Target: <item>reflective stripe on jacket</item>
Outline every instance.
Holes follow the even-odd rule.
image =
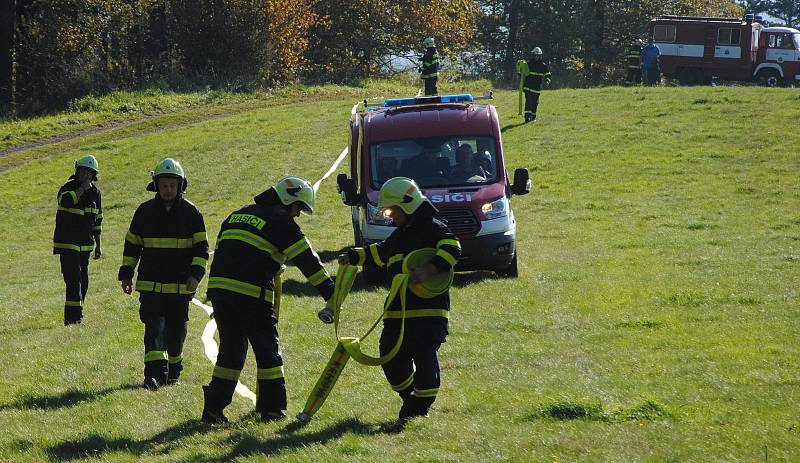
[[[57,208],[53,241],[53,254],[59,254],[65,251],[91,251],[94,247],[94,235],[101,235],[102,216],[101,193],[95,186],[88,190],[79,198],[76,191],[81,185],[73,176],[69,181],[60,188],[57,197]]]

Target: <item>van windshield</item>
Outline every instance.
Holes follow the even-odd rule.
[[[369,167],[372,187],[377,190],[390,178],[402,176],[414,179],[420,187],[442,187],[489,184],[498,179],[498,166],[495,143],[493,137],[469,136],[457,136],[455,137],[440,137],[392,141],[375,144],[370,147],[370,160]]]

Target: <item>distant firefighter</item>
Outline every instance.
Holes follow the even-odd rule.
[[[520,90],[525,98],[524,114],[526,123],[535,121],[536,120],[540,94],[544,85],[549,85],[551,80],[551,74],[548,67],[542,60],[543,53],[540,47],[534,47],[529,61],[521,60],[517,62],[517,68],[520,75]]]
[[[426,49],[422,59],[422,65],[419,70],[420,72],[420,78],[423,80],[425,89],[425,95],[430,96],[437,95],[438,91],[437,87],[439,66],[439,58],[437,50],[435,46],[435,42],[433,37],[428,37],[423,42],[423,44]]]
[[[638,40],[626,49],[625,57],[627,68],[626,82],[631,85],[636,85],[640,83],[642,75],[641,68],[642,40]]]
[[[83,316],[83,307],[88,288],[88,266],[89,256],[94,249],[94,259],[100,258],[102,251],[100,238],[102,218],[101,193],[94,184],[99,171],[97,159],[90,154],[75,161],[75,172],[60,189],[57,196],[58,206],[53,243],[53,253],[59,255],[62,275],[66,286],[66,294],[64,308],[64,325],[81,323]]]

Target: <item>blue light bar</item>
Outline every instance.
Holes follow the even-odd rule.
[[[457,94],[455,95],[435,96],[408,98],[388,99],[384,101],[383,106],[388,107],[406,106],[436,103],[469,103],[474,101],[472,94]]]

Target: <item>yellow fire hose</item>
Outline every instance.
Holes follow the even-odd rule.
[[[525,79],[530,73],[528,64],[526,60],[520,58],[516,64],[517,70],[520,76],[519,86],[518,93],[518,115],[522,115],[524,107],[524,83]]]
[[[333,296],[326,302],[326,308],[333,312],[334,329],[337,340],[336,348],[309,396],[303,410],[296,416],[300,422],[308,422],[323,404],[333,388],[343,369],[351,357],[359,363],[369,366],[380,366],[391,360],[400,349],[403,341],[406,315],[406,294],[408,288],[422,297],[432,297],[446,291],[452,282],[454,271],[442,272],[426,281],[409,287],[410,264],[417,266],[423,262],[427,262],[437,253],[435,248],[423,248],[410,253],[403,261],[403,272],[398,274],[393,278],[383,312],[365,334],[359,338],[339,336],[339,321],[343,302],[351,289],[357,273],[357,267],[349,264],[340,265],[337,272]],[[372,333],[399,293],[401,303],[400,332],[393,348],[383,356],[375,357],[362,353],[361,342]]]

